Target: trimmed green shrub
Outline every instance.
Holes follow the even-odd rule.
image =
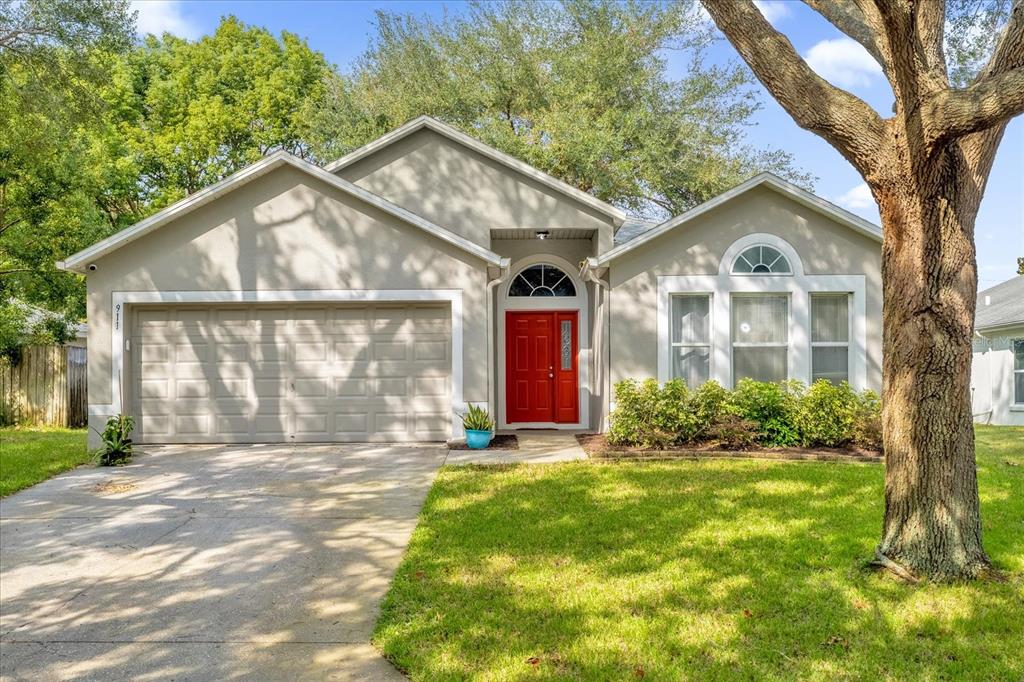
[[[690,439],[697,441],[706,439],[718,419],[724,412],[728,404],[729,392],[716,381],[711,380],[704,383],[690,394],[690,408],[695,419],[694,431]]]
[[[768,383],[742,379],[734,391],[728,391],[715,381],[709,381],[690,391],[682,380],[673,380],[661,385],[653,378],[641,382],[626,380],[615,384],[616,409],[612,413],[608,439],[611,444],[661,449],[683,443],[717,441],[725,448],[748,447],[756,443],[776,447],[799,445],[837,447],[853,443],[872,449],[881,448],[880,402],[877,394],[869,391],[858,394],[845,382],[837,386],[821,379],[809,388],[798,382]]]
[[[882,450],[882,436],[881,403],[880,397],[874,391],[866,390],[857,395],[852,434],[852,441],[862,447],[878,450]]]
[[[653,378],[638,384],[635,380],[624,380],[615,385],[616,408],[613,413],[608,436],[609,442],[618,445],[634,445],[644,447],[663,448],[676,442],[693,429],[688,425],[689,418],[686,409],[688,391],[683,381],[669,381],[663,387]]]
[[[779,383],[759,382],[742,378],[729,397],[728,411],[757,425],[759,443],[771,446],[791,446],[800,443],[800,435],[796,425],[796,416],[803,387],[799,382],[792,381]]]
[[[720,446],[726,449],[740,449],[754,445],[759,437],[757,423],[734,414],[723,413],[718,415],[708,430],[709,439],[717,441]]]
[[[795,424],[799,432],[801,443],[806,446],[822,446],[837,447],[850,443],[854,437],[854,428],[858,406],[858,396],[845,381],[838,385],[820,378],[810,386],[800,397],[795,418]]]

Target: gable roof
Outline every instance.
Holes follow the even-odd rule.
[[[587,262],[589,267],[600,267],[669,231],[757,187],[766,187],[819,213],[851,229],[880,242],[882,241],[882,232],[880,227],[805,190],[771,173],[764,172],[757,175],[721,194],[683,213],[641,233],[598,257],[590,257]]]
[[[978,293],[976,306],[975,329],[988,329],[1009,326],[1019,324],[1024,324],[1024,275],[1021,275]]]
[[[495,161],[528,177],[611,218],[617,228],[627,217],[623,211],[510,155],[500,151],[460,131],[429,116],[424,115],[416,118],[369,143],[324,166],[325,170],[334,173],[420,130],[427,129],[464,146],[483,156]]]
[[[59,269],[85,274],[89,262],[104,256],[277,168],[287,165],[306,173],[407,223],[423,230],[493,265],[506,267],[508,259],[467,239],[429,221],[383,198],[287,152],[279,151],[267,156],[228,177],[169,206],[153,215],[102,240],[58,262]]]

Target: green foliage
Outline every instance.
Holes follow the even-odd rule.
[[[853,443],[876,450],[881,448],[881,405],[878,395],[868,390],[858,394],[844,382],[837,386],[821,379],[808,388],[797,382],[767,383],[744,379],[730,392],[713,380],[690,392],[682,380],[673,380],[661,385],[653,378],[640,382],[630,379],[618,383],[614,386],[616,407],[611,416],[608,439],[613,445],[660,449],[685,443],[715,441],[725,448],[740,448],[758,444],[776,447],[801,445],[811,447],[840,447]]]
[[[20,362],[23,347],[30,345],[62,345],[74,337],[74,325],[72,321],[61,315],[40,309],[35,310],[17,300],[0,301],[0,357],[5,358],[14,367]]]
[[[692,393],[689,406],[694,415],[696,426],[692,440],[700,440],[707,437],[711,428],[725,411],[730,393],[716,381],[710,380],[701,385]]]
[[[708,382],[696,391],[689,391],[683,380],[675,379],[661,385],[652,378],[639,383],[634,380],[624,380],[614,386],[616,406],[611,422],[608,437],[611,444],[659,448],[699,440],[706,436],[726,403],[727,392],[715,382]]]
[[[709,439],[715,441],[722,447],[728,449],[740,449],[750,447],[758,442],[760,435],[757,423],[734,414],[728,413],[722,413],[714,420],[708,431]]]
[[[803,388],[798,382],[785,382],[779,383],[759,382],[742,378],[730,395],[728,408],[731,413],[757,424],[760,442],[765,445],[774,446],[791,446],[800,442],[800,436],[796,422],[797,410]]]
[[[947,0],[945,7],[945,33],[944,48],[951,84],[957,87],[965,87],[976,77],[992,53],[1001,36],[1012,6],[1012,0]]]
[[[750,73],[735,63],[712,65],[704,59],[713,37],[708,24],[699,17],[693,0],[679,3],[624,3],[611,0],[568,0],[558,3],[532,1],[471,3],[466,12],[436,20],[378,11],[372,44],[347,74],[330,77],[321,102],[310,101],[306,111],[307,137],[317,157],[329,161],[420,115],[432,115],[603,200],[654,217],[682,212],[761,170],[771,170],[808,186],[811,178],[795,170],[788,153],[755,151],[744,142],[744,130],[759,107]],[[669,79],[666,56],[670,49],[689,61],[681,80]]]
[[[800,435],[800,440],[803,445],[821,445],[834,447],[844,445],[852,441],[859,403],[858,396],[845,381],[838,385],[820,378],[800,397],[795,414],[795,425]]]
[[[25,309],[21,306],[0,302],[0,358],[4,358],[14,367],[20,362],[21,350],[24,345],[24,338],[27,325],[27,317]]]
[[[135,425],[134,418],[127,415],[118,415],[109,418],[102,433],[100,434],[103,445],[96,453],[95,458],[98,466],[120,466],[130,461],[133,455],[133,442],[130,435]]]
[[[324,58],[291,33],[277,37],[228,16],[215,33],[194,43],[169,36],[153,37],[127,51],[113,51],[99,44],[81,52],[56,50],[53,57],[89,66],[88,72],[104,75],[91,82],[77,70],[73,77],[39,80],[33,65],[5,59],[6,76],[0,82],[0,222],[0,300],[10,296],[82,319],[85,314],[83,278],[57,270],[53,263],[280,148],[307,156],[298,113],[307,99],[319,99],[328,66]],[[88,89],[86,104],[80,104],[74,88]]]
[[[468,412],[462,416],[462,422],[464,430],[494,431],[495,423],[489,414],[486,409],[469,403]]]
[[[1017,275],[1024,275],[1024,257],[1017,257]]]
[[[881,403],[880,397],[874,391],[866,390],[858,395],[854,413],[854,420],[852,434],[853,442],[863,447],[877,450],[881,450],[883,445],[882,436]]]

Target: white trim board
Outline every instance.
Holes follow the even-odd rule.
[[[569,429],[590,429],[591,372],[592,350],[591,346],[588,295],[586,284],[579,276],[577,269],[563,258],[549,254],[532,254],[517,261],[503,282],[499,285],[497,295],[497,342],[498,350],[494,370],[497,380],[496,404],[500,405],[496,419],[498,429],[509,430],[524,428]],[[508,424],[506,412],[506,313],[520,311],[547,311],[577,311],[578,421],[569,425],[552,422]],[[571,279],[578,294],[574,297],[508,297],[508,290],[518,273],[529,266],[542,263],[554,265],[565,272]]]
[[[507,266],[508,260],[486,248],[427,220],[387,200],[287,152],[279,151],[196,193],[131,226],[76,253],[57,263],[59,269],[87,274],[88,264],[226,194],[283,165],[287,165],[304,172],[352,196],[473,255],[492,265]]]
[[[421,129],[428,129],[549,187],[613,219],[615,226],[620,226],[627,216],[623,211],[524,162],[479,141],[433,118],[424,115],[416,118],[369,143],[324,166],[325,170],[333,173],[394,143]]]
[[[728,388],[733,384],[731,353],[732,342],[731,325],[731,295],[735,293],[787,293],[790,297],[788,355],[789,378],[811,383],[810,293],[851,293],[852,324],[850,332],[850,384],[856,390],[867,389],[866,292],[866,278],[862,275],[807,275],[787,277],[725,275],[658,276],[657,313],[658,379],[663,382],[671,379],[670,331],[671,295],[676,294],[708,294],[711,298],[711,342],[710,377]]]
[[[409,302],[448,301],[451,309],[451,366],[452,388],[451,404],[452,412],[451,432],[454,439],[462,434],[461,415],[466,409],[464,397],[463,295],[461,290],[447,289],[406,290],[270,290],[111,292],[111,404],[89,404],[89,415],[111,416],[122,413],[124,390],[122,379],[124,375],[125,331],[125,307],[132,304],[235,303],[294,303],[299,302],[320,303],[343,302]]]
[[[763,186],[818,212],[853,230],[879,242],[883,241],[881,228],[771,173],[762,173],[680,215],[670,219],[597,257],[587,258],[587,267],[594,268],[603,266],[622,255],[631,251],[647,243],[661,235],[723,204],[756,187]]]

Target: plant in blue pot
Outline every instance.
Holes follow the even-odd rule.
[[[471,449],[483,449],[487,447],[493,437],[493,433],[495,425],[493,420],[486,410],[470,403],[468,412],[461,417],[466,436],[467,446]]]

